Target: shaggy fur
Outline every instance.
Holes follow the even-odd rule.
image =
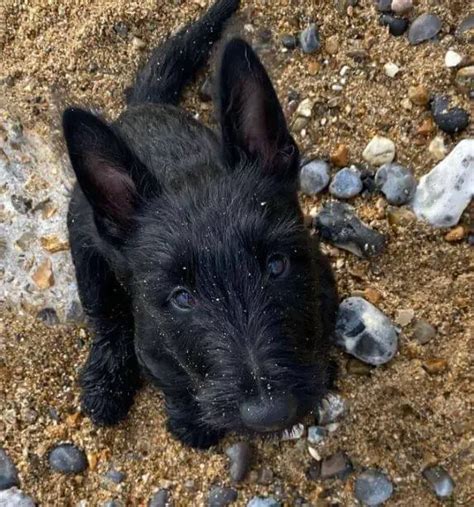
[[[327,356],[337,304],[333,277],[326,259],[320,254],[316,239],[307,232],[297,198],[299,154],[268,76],[251,47],[238,38],[228,42],[222,53],[217,92],[221,129],[219,136],[175,106],[185,85],[206,60],[212,44],[218,39],[225,22],[238,7],[238,0],[218,0],[203,18],[155,50],[129,93],[127,110],[112,125],[84,110],[72,107],[64,112],[63,127],[70,158],[78,182],[72,196],[67,220],[80,297],[94,333],[91,351],[80,376],[83,409],[96,424],[111,425],[123,419],[131,407],[142,371],[165,394],[169,430],[185,444],[203,449],[215,444],[226,431],[247,431],[242,408],[251,400],[253,411],[279,402],[285,414],[276,426],[289,426],[311,411],[327,390],[331,375]]]

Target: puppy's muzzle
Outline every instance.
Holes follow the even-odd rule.
[[[256,397],[246,401],[240,405],[240,413],[243,424],[250,429],[259,432],[272,432],[284,429],[292,425],[297,416],[297,402],[294,396],[289,393],[284,395],[277,395],[270,397]]]

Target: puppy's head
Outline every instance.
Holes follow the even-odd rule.
[[[93,138],[103,147],[99,150],[72,150],[71,161],[80,151],[79,167],[95,165],[95,171],[85,170],[87,177],[77,178],[95,210],[98,228],[116,248],[121,270],[133,294],[137,355],[144,368],[169,395],[182,393],[185,388],[200,407],[196,416],[204,424],[220,429],[249,430],[269,433],[290,426],[310,410],[325,392],[327,381],[326,339],[321,328],[319,273],[317,245],[305,229],[297,197],[299,162],[298,149],[288,130],[277,96],[262,65],[250,47],[241,40],[232,40],[224,49],[220,71],[218,102],[222,132],[222,150],[219,166],[177,189],[166,189],[144,178],[142,167],[109,127],[102,126]]]

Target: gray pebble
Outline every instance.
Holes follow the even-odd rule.
[[[312,53],[320,49],[321,45],[319,34],[317,29],[316,24],[312,23],[306,29],[301,32],[300,37],[300,42],[301,48],[304,53]]]
[[[322,239],[327,241],[340,248],[347,250],[360,257],[370,257],[378,255],[383,251],[385,244],[385,237],[380,233],[366,226],[354,213],[354,208],[344,203],[334,202],[329,202],[324,207],[315,219],[314,224]]]
[[[328,432],[325,427],[317,426],[311,426],[309,427],[308,428],[308,436],[307,438],[309,443],[314,444],[318,444],[323,441],[326,436],[327,436]]]
[[[329,192],[338,199],[348,199],[357,195],[362,191],[363,185],[360,171],[354,166],[344,168],[337,172],[332,181],[329,187]]]
[[[37,318],[42,321],[48,326],[54,326],[58,324],[59,324],[59,319],[56,312],[54,308],[44,308],[37,313]]]
[[[225,451],[230,460],[230,475],[233,481],[239,482],[244,480],[250,468],[251,460],[251,450],[249,444],[246,442],[239,442],[229,447]]]
[[[392,0],[376,0],[377,8],[378,11],[381,12],[391,12],[391,6]]]
[[[83,472],[87,467],[88,465],[86,456],[84,452],[72,444],[67,443],[57,445],[54,449],[49,452],[48,461],[51,468],[56,471],[65,474],[75,474]]]
[[[247,507],[281,507],[281,503],[272,497],[254,497],[247,503]]]
[[[413,332],[413,339],[417,341],[418,343],[423,345],[427,343],[436,336],[436,330],[430,323],[423,319],[417,319],[414,325]]]
[[[415,19],[410,27],[408,34],[408,39],[412,45],[416,45],[433,38],[438,34],[441,29],[442,24],[440,18],[434,14],[425,13]]]
[[[0,507],[35,507],[35,503],[30,497],[26,495],[20,490],[15,487],[1,491],[0,492]]]
[[[388,14],[382,14],[380,17],[380,24],[384,26],[388,26],[390,34],[396,36],[400,36],[404,34],[408,28],[409,24],[408,20],[404,18],[398,18],[392,15]]]
[[[357,479],[355,483],[355,496],[363,505],[372,506],[378,506],[390,498],[393,493],[393,485],[387,475],[377,470],[371,470],[369,469],[362,473]]]
[[[298,44],[298,42],[295,36],[290,34],[283,34],[281,38],[281,42],[284,47],[291,50],[296,48]]]
[[[328,393],[328,395],[322,400],[320,405],[318,408],[318,421],[320,425],[325,426],[331,423],[333,423],[341,419],[346,415],[347,411],[347,403],[342,397],[337,394],[333,393]]]
[[[148,506],[149,507],[167,507],[171,506],[171,504],[169,492],[167,489],[161,489],[154,493],[153,495],[149,501]]]
[[[259,484],[266,485],[270,485],[273,480],[274,476],[274,475],[272,470],[268,468],[263,468],[260,473],[259,478],[258,480]]]
[[[397,333],[389,318],[373,305],[360,297],[348,297],[340,304],[337,316],[336,327],[336,343],[342,347],[346,352],[366,363],[376,366],[383,364],[391,360],[397,351],[398,339]]]
[[[384,195],[390,204],[399,206],[410,201],[415,193],[417,182],[411,171],[401,165],[394,163],[388,163],[380,167],[377,171],[375,178],[375,183]]]
[[[238,494],[235,490],[231,488],[221,487],[216,486],[210,491],[208,499],[208,507],[224,507],[231,504],[237,500]]]
[[[452,479],[443,467],[439,466],[433,466],[425,469],[422,473],[423,476],[427,481],[430,487],[435,494],[440,498],[446,498],[451,496],[453,492],[454,488],[454,483]]]
[[[463,20],[459,26],[456,31],[456,37],[461,40],[467,39],[466,40],[471,43],[474,42],[474,14],[470,14],[465,18]]]
[[[460,107],[449,108],[449,99],[444,96],[438,96],[433,98],[431,105],[431,109],[435,122],[440,129],[449,134],[453,134],[464,130],[469,124],[469,113]]]
[[[0,490],[5,490],[10,488],[14,486],[19,486],[19,480],[17,471],[15,466],[13,462],[7,454],[4,449],[0,449]]]
[[[337,478],[344,480],[352,473],[353,467],[351,462],[347,455],[343,452],[337,452],[337,453],[326,458],[321,461],[320,478],[324,480],[324,479],[328,479]]]
[[[116,484],[120,484],[125,478],[125,473],[122,472],[114,469],[112,469],[105,473],[105,478],[111,481]]]
[[[323,160],[313,160],[303,166],[300,173],[300,190],[306,194],[313,195],[318,193],[325,189],[329,183],[330,177],[330,168],[328,163]]]

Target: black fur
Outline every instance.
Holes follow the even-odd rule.
[[[297,401],[297,409],[289,424],[306,414],[326,393],[331,374],[327,356],[337,304],[334,280],[328,263],[305,228],[297,197],[299,157],[297,146],[288,131],[279,102],[265,70],[249,45],[235,38],[224,47],[219,75],[218,104],[222,131],[219,136],[171,104],[177,101],[182,89],[207,58],[211,44],[218,39],[227,18],[237,9],[239,1],[218,0],[202,19],[154,51],[150,61],[139,74],[126,111],[112,124],[78,108],[67,109],[63,118],[64,133],[72,165],[78,180],[69,208],[68,227],[81,300],[95,334],[89,358],[81,374],[83,410],[98,424],[113,424],[125,417],[132,403],[142,370],[164,393],[171,432],[184,443],[201,449],[214,445],[227,430],[245,430],[238,408],[251,397],[265,400],[285,394]],[[188,290],[193,309],[178,308],[172,294],[177,286]],[[274,254],[285,269],[277,278],[269,271]]]

